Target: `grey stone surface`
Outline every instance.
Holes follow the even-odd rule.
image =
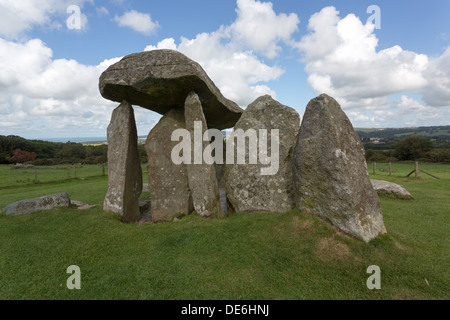
[[[145,199],[143,199],[139,201],[140,215],[141,213],[139,222],[142,223],[148,223],[152,222],[151,206],[151,202],[149,198]]]
[[[200,164],[194,163],[194,148],[196,147],[194,143],[194,123],[196,122],[201,124],[202,131],[199,131],[202,137],[205,131],[208,130],[206,122],[199,97],[195,92],[191,92],[187,97],[185,103],[185,116],[186,128],[191,134],[191,146],[192,156],[191,154],[192,163],[186,165],[188,176],[188,182],[191,193],[194,208],[198,215],[207,217],[214,216],[221,217],[223,216],[219,198],[218,185],[214,164],[208,164],[203,161],[203,150],[209,145],[209,141],[203,141],[196,153],[202,158],[198,159]]]
[[[234,164],[226,163],[225,176],[226,193],[231,204],[236,211],[259,211],[284,212],[294,208],[292,160],[292,152],[300,126],[300,115],[293,109],[283,105],[268,96],[262,96],[249,105],[234,128],[236,130],[241,129],[245,132],[250,129],[255,129],[260,140],[259,129],[267,129],[268,139],[267,137],[268,155],[272,155],[271,142],[271,129],[279,129],[279,168],[277,173],[273,175],[261,175],[261,168],[270,166],[261,163],[258,155],[258,164],[249,164],[248,153],[248,141],[246,145],[246,164],[237,164],[236,155],[236,150]],[[230,136],[227,143],[227,149],[232,147],[232,140]]]
[[[90,205],[86,203],[79,201],[75,200],[71,200],[71,205],[72,205],[76,206],[78,210],[88,210],[97,206],[98,205]]]
[[[371,179],[371,183],[377,193],[380,194],[390,197],[398,199],[408,200],[412,200],[414,198],[413,197],[410,192],[409,192],[403,187],[397,184],[390,182],[381,180],[377,180]]]
[[[220,203],[222,211],[224,215],[228,213],[228,202],[226,193],[226,189],[219,189]]]
[[[104,202],[103,209],[121,214],[123,222],[135,222],[139,220],[140,215],[138,199],[142,191],[142,173],[139,155],[137,147],[137,133],[134,116],[134,112],[132,107],[128,102],[124,101],[113,112],[111,121],[108,127],[108,190]]]
[[[63,207],[70,208],[70,199],[67,193],[58,193],[50,195],[36,198],[23,200],[8,205],[1,211],[8,215],[19,215],[28,214],[33,212],[50,210],[59,207]]]
[[[157,112],[163,115],[173,108],[183,108],[185,100],[189,92],[194,91],[199,95],[204,112],[208,127],[221,129],[233,127],[242,114],[242,110],[238,105],[224,97],[199,64],[179,52],[171,50],[154,50],[146,52],[131,54],[109,67],[100,77],[99,88],[103,97],[110,100],[119,102],[126,100],[131,103]]]
[[[171,158],[172,149],[180,142],[171,140],[172,132],[177,129],[186,129],[184,113],[184,109],[172,109],[165,115],[161,119],[155,127],[151,131],[147,139],[145,147],[148,157],[148,162],[147,166],[148,170],[152,218],[153,223],[159,222],[172,221],[175,216],[182,214],[187,215],[193,211],[191,194],[189,189],[187,169],[185,164],[175,165]]]
[[[294,153],[294,167],[296,187],[296,198],[298,208],[304,211],[314,213],[346,233],[367,242],[381,234],[386,233],[377,193],[371,185],[365,160],[363,146],[351,123],[336,101],[327,95],[323,94],[310,101],[306,109]]]

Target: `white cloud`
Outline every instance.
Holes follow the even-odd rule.
[[[427,79],[428,83],[420,92],[423,96],[424,101],[433,106],[450,106],[450,47],[448,47],[442,55],[436,58],[431,58],[428,67],[424,73],[425,78]]]
[[[89,66],[81,64],[74,60],[59,59],[53,60],[52,51],[41,40],[35,39],[22,43],[8,41],[0,38],[0,134],[9,134],[26,130],[42,137],[57,133],[62,135],[76,133],[84,135],[91,132],[97,135],[99,131],[105,130],[111,114],[111,107],[117,105],[102,98],[98,89],[98,80],[101,73],[112,63],[117,62],[119,58],[106,60],[96,66]]]
[[[436,119],[443,116],[442,110],[438,108],[424,105],[417,101],[405,95],[402,95],[400,100],[396,104],[401,111],[403,115],[409,115],[413,114],[420,120]]]
[[[360,123],[371,123],[386,126],[388,122],[396,126],[403,125],[399,121],[408,118],[410,123],[420,123],[426,120],[437,119],[448,111],[450,104],[450,48],[441,56],[436,58],[406,50],[397,45],[383,50],[377,50],[378,43],[373,24],[364,24],[352,13],[341,19],[339,13],[334,7],[327,7],[311,16],[308,26],[309,32],[296,45],[302,52],[305,69],[308,74],[308,84],[318,93],[327,93],[335,97],[344,109],[348,110],[349,117]],[[402,95],[400,101],[393,102],[388,100],[389,95],[408,92],[423,94],[423,99],[429,105],[424,105],[412,98]],[[443,106],[446,110],[439,112],[436,106]]]
[[[101,17],[109,15],[109,10],[103,6],[101,7],[96,7],[96,11],[98,16]]]
[[[395,93],[422,88],[427,82],[423,74],[428,64],[428,56],[404,50],[400,47],[396,46],[376,52],[378,40],[373,32],[374,28],[373,24],[362,24],[359,18],[351,13],[341,20],[338,16],[339,12],[333,7],[326,7],[311,17],[308,27],[312,32],[302,38],[298,46],[304,53],[305,68],[309,75],[308,82],[317,92],[326,92],[342,100],[344,107],[352,107],[351,101],[356,101],[355,106],[370,106],[375,100]]]
[[[339,21],[338,12],[334,7],[325,7],[318,13],[313,14],[309,20],[308,29],[312,32],[302,38],[298,46],[304,53],[306,61],[315,61],[332,53],[338,46],[340,44],[340,40],[338,36],[336,26]]]
[[[298,30],[297,24],[301,23],[296,13],[292,13],[288,15],[283,13],[277,15],[271,2],[263,2],[251,0],[237,0],[237,18],[233,24],[227,28],[226,32],[231,32],[234,41],[242,47],[253,50],[269,58],[275,58],[280,52],[282,48],[278,46],[278,42],[282,41],[289,44],[292,40],[291,38],[293,33]]]
[[[37,26],[55,28],[59,28],[63,25],[65,25],[65,21],[68,17],[66,10],[71,5],[76,5],[82,8],[85,3],[92,3],[93,0],[12,0],[0,0],[0,36],[10,39],[15,39],[22,36],[25,32],[30,30]],[[87,16],[81,12],[82,20],[82,29],[87,26]]]
[[[278,79],[285,71],[277,65],[270,66],[258,57],[258,53],[269,58],[275,58],[280,52],[279,42],[292,43],[292,34],[296,31],[299,20],[296,14],[276,14],[271,3],[252,0],[237,0],[236,21],[227,26],[222,26],[214,32],[198,34],[194,39],[181,38],[178,46],[173,38],[164,39],[156,45],[147,46],[144,50],[165,49],[175,49],[185,54],[190,58],[200,63],[205,70],[220,90],[224,96],[234,101],[244,108],[258,97],[262,95],[269,94],[276,98],[276,92],[269,88],[267,82]]]
[[[265,94],[269,94],[276,98],[276,93],[267,86],[262,83],[277,79],[283,74],[284,70],[276,66],[270,66],[259,60],[257,56],[250,51],[239,50],[228,44],[222,42],[221,32],[209,34],[204,33],[199,35],[194,39],[190,40],[183,38],[177,49],[182,52],[192,59],[200,63],[211,78],[226,97],[245,107],[252,102],[258,97]]]
[[[125,13],[121,16],[117,16],[113,19],[118,23],[119,26],[124,27],[128,27],[132,29],[137,32],[141,33],[145,35],[150,35],[155,32],[158,27],[159,29],[159,22],[153,22],[150,15],[148,14],[141,13],[135,10],[132,10]]]
[[[0,134],[28,132],[41,137],[52,135],[98,135],[105,132],[110,119],[112,108],[118,105],[101,97],[98,88],[98,78],[105,69],[120,58],[106,60],[96,65],[84,65],[74,60],[54,59],[52,50],[39,39],[13,41],[0,39]],[[179,50],[200,63],[226,96],[245,107],[260,95],[270,94],[276,98],[276,93],[267,86],[267,82],[279,78],[284,71],[280,67],[267,65],[259,58],[256,52],[269,56],[279,53],[278,43],[289,41],[288,37],[294,29],[290,24],[286,33],[278,29],[269,34],[267,39],[252,43],[243,43],[246,23],[236,23],[226,27],[221,27],[215,32],[198,34],[194,39],[181,38],[177,45],[173,38],[163,39],[155,46],[150,46],[145,49],[167,48]],[[19,34],[38,25],[42,26],[51,24],[53,16],[49,7],[39,7],[39,0],[31,8],[36,9],[36,17],[28,11],[23,26],[18,26],[9,34]],[[148,16],[135,11],[131,11],[116,18],[117,22],[145,33],[150,33],[159,25]],[[160,115],[141,108],[136,108],[136,120],[140,134],[148,131]],[[238,5],[247,4],[264,7],[264,16],[271,18],[271,24],[280,23],[285,18],[289,21],[296,21],[295,16],[276,15],[270,7],[257,1],[240,1]],[[244,7],[239,7],[237,21],[245,21],[249,14]],[[97,14],[106,14],[106,10],[99,8]],[[59,11],[65,13],[66,6],[60,6]],[[79,0],[70,2],[81,4],[86,1]],[[266,43],[266,49],[261,43]]]
[[[269,94],[276,98],[276,93],[267,86],[260,83],[276,79],[284,72],[281,68],[275,66],[271,67],[263,63],[251,51],[239,51],[226,44],[222,43],[222,35],[219,31],[212,33],[204,33],[200,34],[194,39],[182,38],[180,44],[176,45],[174,39],[171,38],[165,39],[157,44],[157,46],[146,46],[145,51],[160,49],[171,49],[180,51],[201,65],[225,97],[234,101],[244,108],[258,97],[262,95]]]
[[[174,39],[172,38],[167,38],[163,40],[159,42],[158,42],[157,46],[149,45],[143,50],[145,51],[149,51],[153,50],[164,49],[177,50],[177,46]]]

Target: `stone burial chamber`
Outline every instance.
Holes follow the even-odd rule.
[[[113,112],[108,131],[108,187],[103,209],[121,214],[123,222],[137,222],[150,216],[153,223],[172,221],[181,215],[196,213],[204,217],[224,217],[227,211],[252,212],[283,212],[296,209],[315,214],[345,233],[366,242],[386,232],[378,198],[369,178],[362,145],[348,118],[334,99],[324,94],[310,101],[300,126],[300,116],[295,110],[278,102],[269,96],[259,97],[244,110],[235,103],[225,98],[199,64],[174,50],[155,50],[147,52],[131,54],[109,67],[100,77],[99,88],[104,98],[121,103]],[[139,200],[142,190],[142,176],[137,145],[137,133],[132,104],[161,114],[162,118],[149,133],[145,146],[148,158],[147,164],[150,196],[150,214],[148,214],[148,201],[145,209],[139,207]],[[218,137],[206,136],[207,129],[223,129],[234,127],[233,133],[219,149],[224,152],[223,163],[173,161],[173,150],[179,151],[183,159],[192,158],[196,150],[206,150],[217,142]],[[177,149],[180,143],[172,136],[180,130],[189,134],[189,151]],[[195,140],[199,125],[206,134]]]
[[[200,121],[205,129],[211,128],[222,129],[233,127],[240,117],[243,111],[237,104],[225,98],[200,65],[177,51],[169,50],[156,50],[128,55],[107,69],[100,77],[99,88],[103,98],[122,103],[114,112],[108,132],[108,145],[111,150],[108,154],[109,185],[103,209],[121,214],[124,222],[139,221],[138,201],[142,188],[142,181],[137,177],[142,173],[138,162],[136,129],[132,107],[126,108],[127,116],[118,121],[119,109],[124,109],[124,105],[137,105],[164,115],[160,121],[150,132],[145,146],[148,156],[148,165],[151,215],[153,222],[172,221],[176,216],[189,214],[194,210],[199,214],[206,217],[223,215],[220,203],[218,184],[214,165],[200,164],[174,164],[171,158],[171,152],[177,143],[170,140],[174,130],[179,129],[193,130],[195,121]],[[117,121],[121,128],[114,126]],[[132,124],[127,120],[133,118]]]

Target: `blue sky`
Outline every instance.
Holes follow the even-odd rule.
[[[336,97],[355,127],[396,127],[449,124],[450,104],[450,2],[445,0],[413,1],[349,1],[292,1],[284,0],[272,1],[240,0],[235,1],[177,0],[154,1],[120,0],[24,0],[18,1],[0,0],[0,135],[12,134],[30,138],[80,137],[104,136],[115,104],[104,99],[98,94],[98,77],[108,66],[127,54],[162,48],[176,49],[200,63],[225,96],[235,101],[244,108],[260,95],[270,94],[280,102],[296,109],[302,115],[309,100],[324,92]],[[159,119],[161,115],[135,106],[139,135],[146,135]],[[66,13],[70,4],[80,7],[80,29],[69,29],[66,23],[73,11]],[[366,11],[371,4],[380,8],[380,30],[366,20],[373,14]]]

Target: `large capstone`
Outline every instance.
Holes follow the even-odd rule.
[[[176,216],[189,214],[193,211],[191,194],[189,189],[187,168],[185,164],[175,164],[171,157],[172,151],[179,142],[171,140],[172,134],[176,129],[186,129],[184,113],[184,109],[172,109],[166,115],[162,117],[158,123],[150,132],[145,145],[148,157],[148,171],[152,219],[153,222],[161,222],[172,221]]]
[[[294,165],[296,188],[296,200],[298,208],[304,211],[316,214],[341,230],[350,235],[367,242],[381,234],[386,233],[378,196],[371,184],[365,159],[363,146],[351,123],[337,102],[327,95],[323,94],[309,102],[304,115],[297,142],[294,155]]]
[[[242,113],[242,109],[235,103],[225,98],[199,64],[179,52],[171,50],[154,50],[146,52],[132,54],[125,57],[120,61],[110,66],[100,77],[99,88],[103,97],[110,100],[119,102],[126,100],[131,103],[154,111],[164,115],[171,109],[184,107],[185,99],[191,91],[195,91],[199,96],[208,127],[222,129],[233,127],[238,120]]]
[[[300,116],[295,110],[276,101],[269,96],[264,96],[259,98],[247,107],[242,116],[234,128],[234,132],[227,142],[227,157],[232,153],[230,149],[234,150],[234,158],[227,159],[225,178],[226,191],[228,199],[236,211],[259,211],[284,212],[294,208],[292,160],[292,153],[300,126]],[[239,159],[239,155],[244,156],[244,165]],[[239,146],[239,140],[245,143],[245,147]],[[243,139],[242,134],[247,137]]]
[[[138,200],[142,190],[142,173],[137,143],[137,132],[136,128],[133,108],[128,102],[124,101],[113,112],[111,120],[107,130],[108,138],[108,190],[104,202],[103,209],[121,214],[123,222],[135,222],[139,220],[140,216],[139,204]]]
[[[203,141],[203,134],[208,129],[206,123],[201,104],[198,96],[195,92],[191,92],[186,99],[185,104],[185,113],[186,129],[189,131],[191,139],[191,163],[186,165],[188,176],[188,182],[193,202],[194,209],[199,215],[207,217],[213,216],[222,217],[222,212],[220,202],[218,186],[214,163],[209,164],[203,161],[203,150],[211,143],[208,141]]]
[[[8,215],[21,215],[39,211],[45,211],[53,209],[58,207],[62,207],[69,208],[71,203],[70,199],[67,193],[59,193],[50,195],[36,198],[23,200],[8,205],[1,211]]]

